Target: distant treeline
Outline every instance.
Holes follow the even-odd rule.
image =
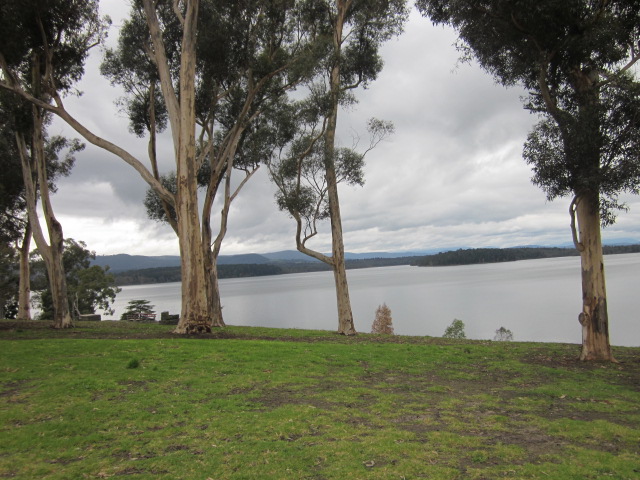
[[[491,248],[465,249],[440,253],[423,257],[416,257],[410,265],[419,266],[448,266],[506,262],[523,260],[573,256],[578,256],[579,252],[574,248],[540,247],[524,247],[522,248],[509,248],[505,249]],[[611,254],[634,253],[640,252],[640,245],[631,245],[627,246],[603,246],[604,254]]]
[[[120,272],[114,274],[117,285],[123,285],[149,284],[158,283],[177,282],[181,281],[181,267],[160,267],[158,268],[152,268]],[[279,266],[270,264],[237,264],[235,265],[219,265],[218,270],[219,278],[235,278],[260,276],[285,274]]]
[[[578,256],[578,251],[573,248],[535,247],[501,249],[495,248],[464,249],[417,257],[379,258],[347,260],[346,267],[352,269],[404,265],[421,266],[446,266],[491,263],[569,256]],[[331,270],[329,266],[321,262],[291,262],[279,261],[268,264],[224,264],[218,266],[219,278],[236,278],[323,271]],[[180,267],[159,267],[114,273],[118,285],[152,284],[156,283],[177,282],[181,280]],[[640,253],[640,245],[631,245],[627,246],[604,246],[604,254]]]
[[[324,271],[330,271],[331,267],[321,262],[295,262],[277,261],[269,264],[226,264],[218,265],[218,274],[220,279],[248,277]],[[181,281],[181,267],[159,267],[126,271],[114,273],[117,285],[131,285],[176,282]],[[408,265],[418,257],[401,257],[399,258],[382,258],[347,260],[346,265],[348,269],[365,268],[399,265]]]

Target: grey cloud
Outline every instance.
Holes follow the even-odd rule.
[[[522,145],[535,118],[523,110],[519,97],[524,92],[495,85],[491,77],[474,65],[458,64],[458,53],[452,45],[456,35],[450,30],[434,26],[414,12],[403,36],[388,43],[382,51],[386,65],[379,79],[366,90],[358,92],[359,104],[339,116],[340,139],[349,145],[353,130],[364,139],[367,118],[376,117],[395,122],[396,134],[367,155],[364,188],[341,187],[340,191],[347,251],[413,250],[459,246],[507,246],[527,244],[570,243],[566,198],[548,204],[542,192],[530,183],[531,172],[521,159]],[[78,155],[78,162],[71,177],[60,182],[60,190],[55,199],[66,232],[72,232],[79,239],[91,239],[89,246],[103,253],[177,254],[177,242],[171,229],[146,219],[142,202],[146,186],[137,173],[123,161],[100,149],[89,147]],[[295,223],[276,208],[273,189],[263,169],[249,182],[232,207],[223,253],[263,252],[294,248]],[[69,110],[95,133],[127,149],[145,163],[147,142],[128,133],[128,122],[112,103],[121,94],[98,75],[99,52],[94,52],[81,88],[85,95],[65,100]],[[603,232],[604,238],[640,238],[640,203],[636,197],[629,197],[631,212],[621,214],[617,224]],[[160,139],[161,170],[165,173],[173,168],[173,148],[167,132]],[[330,250],[329,223],[310,246],[322,251]],[[124,5],[104,3],[118,24]],[[54,130],[74,134],[69,128],[56,121]],[[117,38],[113,31],[110,42]]]

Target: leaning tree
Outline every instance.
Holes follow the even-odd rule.
[[[336,287],[339,333],[350,335],[356,334],[351,306],[345,266],[343,232],[338,191],[339,178],[337,161],[340,157],[336,143],[336,134],[338,127],[338,114],[341,105],[355,102],[352,92],[360,87],[365,87],[377,78],[383,65],[379,50],[383,43],[401,32],[408,15],[406,0],[316,0],[305,2],[304,17],[317,31],[319,37],[324,39],[325,54],[314,84],[324,85],[325,93],[324,123],[322,146],[322,156],[328,211],[331,226],[332,254],[324,260],[329,260],[333,270]]]
[[[573,241],[581,256],[583,307],[578,319],[582,327],[581,360],[614,360],[610,346],[605,280],[600,228],[614,222],[616,212],[626,206],[619,201],[619,193],[638,194],[640,186],[640,86],[631,69],[640,57],[640,2],[624,0],[542,0],[534,3],[523,0],[417,0],[418,8],[435,23],[452,25],[460,35],[460,47],[468,58],[473,58],[499,82],[507,86],[520,85],[529,92],[524,107],[539,115],[540,120],[529,135],[524,147],[524,158],[533,167],[533,182],[545,191],[549,200],[567,196],[572,198],[569,209]]]
[[[296,222],[295,238],[297,250],[330,266],[334,271],[336,296],[344,303],[342,314],[338,316],[338,332],[344,334],[355,334],[352,318],[343,314],[350,312],[346,276],[342,282],[336,255],[327,255],[311,248],[310,241],[318,235],[320,223],[331,216],[331,205],[329,201],[330,184],[326,172],[326,130],[328,122],[323,108],[325,96],[312,87],[311,93],[306,100],[285,105],[277,114],[272,116],[270,124],[262,127],[279,147],[273,150],[267,164],[271,180],[277,186],[276,201],[280,210],[287,212]],[[355,139],[352,148],[341,147],[333,149],[332,167],[334,171],[336,184],[364,185],[364,159],[368,152],[394,131],[392,123],[370,118],[367,126],[370,137],[366,148],[358,148],[359,138]]]
[[[87,51],[87,45],[101,39],[102,30],[95,14],[97,7],[89,2],[50,2],[27,1],[23,2],[4,2],[0,10],[0,87],[25,94],[32,102],[29,115],[22,115],[22,105],[18,105],[13,111],[17,152],[21,161],[26,202],[30,228],[47,266],[54,302],[54,326],[62,329],[72,324],[66,300],[67,294],[62,262],[63,236],[62,228],[55,216],[50,199],[45,132],[49,115],[46,111],[55,95],[69,91],[82,74],[82,63]],[[48,236],[48,241],[40,225],[36,209],[36,201],[39,194]]]

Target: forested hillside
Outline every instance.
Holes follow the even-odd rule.
[[[504,249],[492,248],[462,249],[435,254],[417,258],[410,264],[416,266],[446,266],[491,263],[570,256],[578,256],[579,252],[574,248],[541,247],[531,248],[522,247],[524,248],[510,248]],[[610,254],[633,253],[640,252],[640,245],[629,245],[627,246],[603,246],[604,254]]]
[[[414,256],[391,258],[370,258],[345,261],[347,269],[354,269],[403,265],[420,266],[446,266],[504,262],[533,259],[569,256],[577,256],[578,252],[573,248],[539,247],[523,247],[502,249],[492,248],[462,249],[424,256]],[[327,271],[331,268],[322,262],[275,261],[271,263],[249,264],[223,264],[218,266],[218,272],[221,279],[323,271]],[[150,268],[120,272],[115,273],[117,285],[151,284],[156,283],[180,282],[180,267],[164,267],[162,268]],[[604,254],[610,254],[635,253],[640,252],[640,245],[629,245],[627,246],[604,246]]]

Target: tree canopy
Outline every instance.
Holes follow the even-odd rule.
[[[72,316],[77,319],[79,315],[96,313],[96,310],[101,310],[107,315],[113,314],[112,305],[119,290],[115,283],[115,277],[109,272],[109,268],[95,265],[91,265],[91,260],[95,259],[95,252],[88,250],[84,242],[71,239],[65,239],[65,246],[63,254],[63,264],[66,277],[68,300]],[[43,263],[36,250],[33,254],[32,277],[32,290],[37,293],[42,311],[40,316],[45,319],[51,318],[53,306],[49,284],[46,280],[47,273]]]

